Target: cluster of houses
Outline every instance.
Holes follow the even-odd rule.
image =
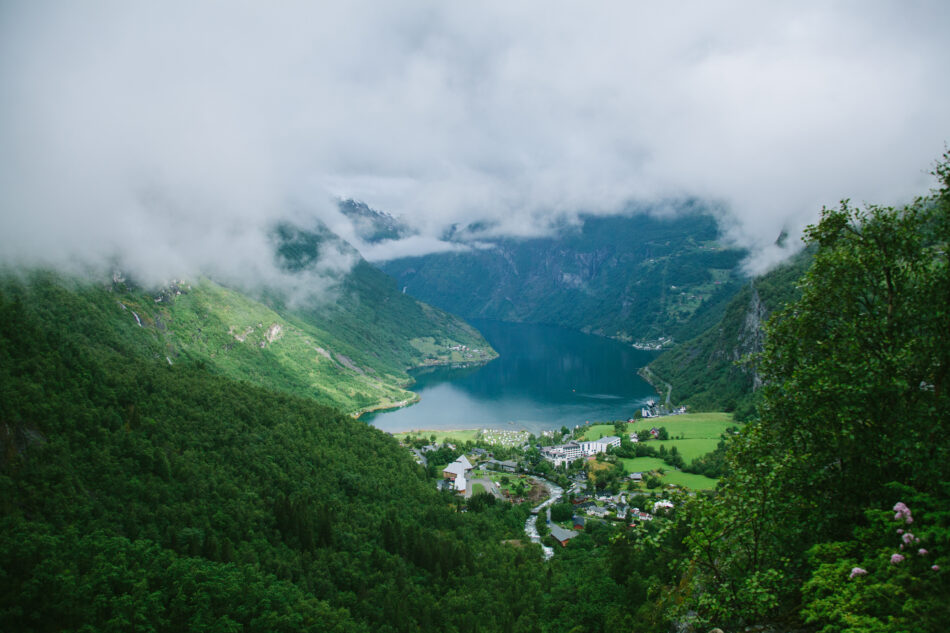
[[[646,521],[652,521],[655,514],[673,507],[671,501],[663,500],[654,503],[653,514],[639,508],[626,506],[624,497],[620,494],[619,498],[603,497],[597,497],[602,501],[607,501],[605,505],[599,506],[592,500],[583,499],[579,501],[575,499],[575,507],[577,511],[572,517],[572,529],[568,529],[551,522],[549,512],[548,521],[551,535],[563,546],[585,529],[586,520],[581,514],[581,510],[590,517],[603,518],[610,512],[615,512],[618,519],[628,521],[631,527]]]
[[[573,440],[563,444],[541,448],[542,457],[551,462],[557,467],[565,463],[570,463],[574,460],[606,452],[609,447],[620,445],[621,439],[616,436],[606,436],[596,440],[584,441]]]
[[[614,513],[618,519],[622,520],[627,518],[629,512],[634,519],[643,517],[633,515],[640,512],[638,508],[631,508],[627,505],[625,495],[621,493],[620,495],[614,496],[603,494],[597,495],[596,500],[601,502],[602,505],[598,505],[595,500],[584,496],[574,498],[573,502],[577,511],[582,511],[589,516],[600,518],[604,518],[610,513]],[[645,514],[645,520],[651,520],[652,516]]]

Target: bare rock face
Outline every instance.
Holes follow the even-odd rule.
[[[335,356],[339,363],[351,370],[361,375],[365,374],[364,370],[358,366],[348,357],[344,355],[337,353]]]
[[[188,293],[190,287],[181,280],[171,280],[168,284],[157,291],[154,297],[154,303],[169,304],[174,303],[175,299],[180,296]]]
[[[281,325],[275,323],[271,325],[265,333],[265,337],[268,343],[272,343],[280,338],[283,334]]]
[[[811,254],[804,252],[792,260],[762,276],[750,280],[725,307],[719,322],[694,338],[678,344],[653,361],[650,366],[653,374],[659,379],[672,385],[673,399],[691,405],[714,409],[751,411],[752,394],[762,386],[763,381],[755,361],[755,355],[763,351],[766,343],[766,325],[773,312],[779,311],[799,297],[798,281],[810,265]]]
[[[765,342],[764,325],[770,314],[768,309],[762,301],[753,283],[752,288],[752,297],[738,336],[738,343],[733,352],[733,360],[738,361],[751,354],[757,354],[763,351]],[[753,390],[757,390],[761,386],[762,380],[753,367],[751,371],[753,383]]]

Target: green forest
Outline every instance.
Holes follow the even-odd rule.
[[[674,509],[642,527],[612,533],[592,524],[547,562],[523,534],[528,509],[478,497],[468,503],[436,489],[395,439],[311,398],[232,377],[204,362],[167,362],[113,321],[101,318],[88,301],[45,274],[5,280],[0,295],[0,631],[532,631],[542,632],[759,630],[764,631],[938,633],[950,619],[950,402],[947,394],[950,351],[950,156],[936,167],[938,189],[902,208],[850,205],[826,210],[805,235],[813,256],[792,300],[770,318],[757,368],[762,381],[750,420],[725,448],[725,468],[717,490],[693,495],[671,492]]]

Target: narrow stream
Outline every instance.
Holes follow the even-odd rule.
[[[525,532],[531,541],[540,544],[542,548],[545,560],[552,558],[554,554],[554,549],[541,543],[541,539],[538,533],[536,522],[542,510],[555,503],[560,499],[563,494],[563,489],[555,484],[544,479],[535,477],[535,478],[547,487],[550,497],[545,501],[532,509],[532,515],[526,520],[525,527]]]

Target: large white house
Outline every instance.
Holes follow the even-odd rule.
[[[466,457],[463,455],[443,469],[443,478],[453,481],[453,489],[459,492],[465,492],[467,485],[467,477],[468,473],[473,467]]]

